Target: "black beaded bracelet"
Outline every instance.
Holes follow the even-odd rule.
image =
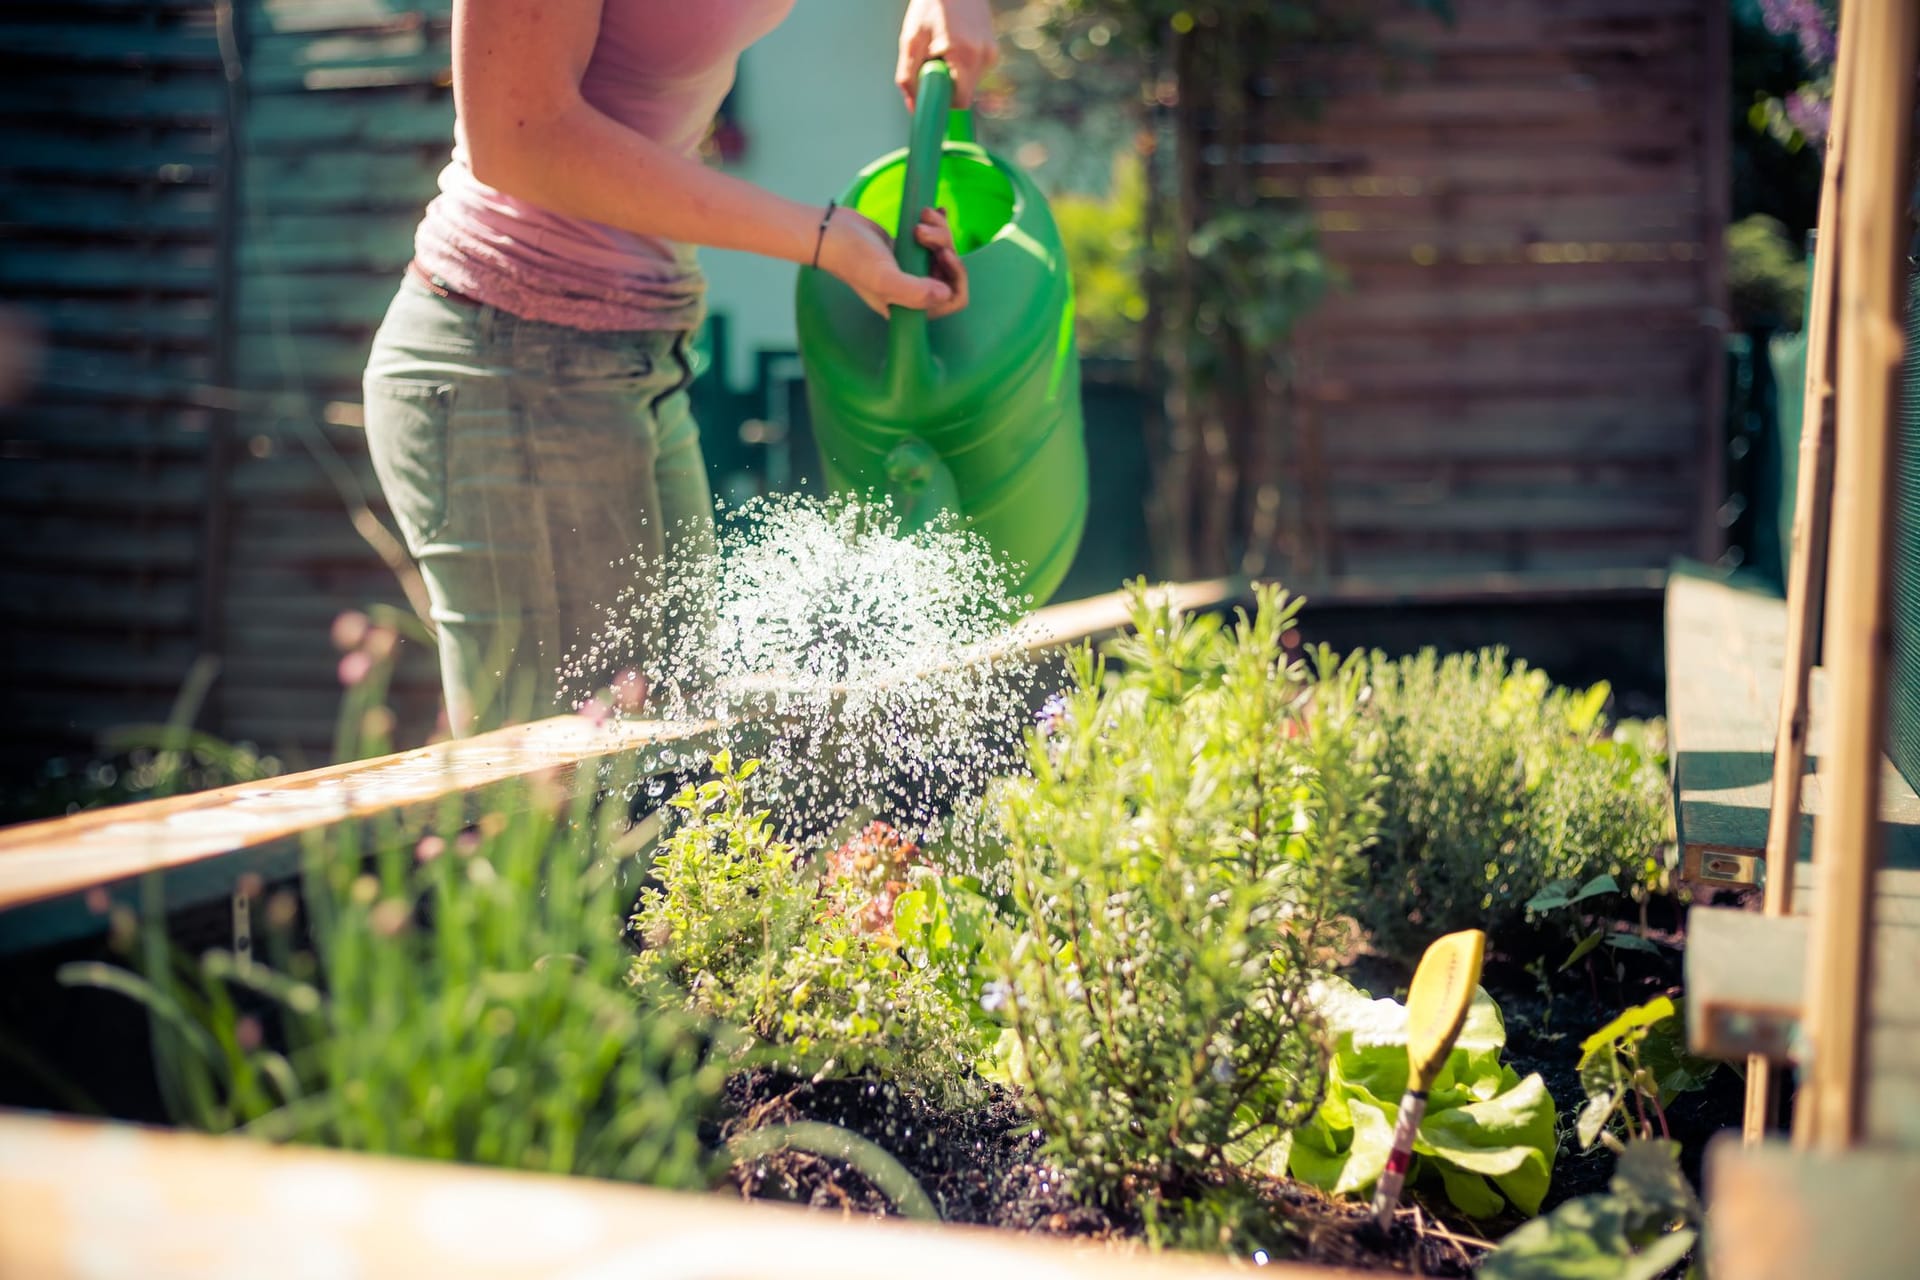
[[[830,199],[820,222],[816,240],[816,246],[812,261],[812,266],[817,269],[820,264],[820,256],[824,241],[824,236],[834,211],[837,206],[837,200]]]

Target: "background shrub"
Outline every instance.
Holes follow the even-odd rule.
[[[1411,965],[1433,938],[1460,928],[1481,927],[1497,938],[1526,924],[1528,900],[1553,883],[1611,873],[1622,887],[1641,892],[1659,877],[1669,832],[1667,789],[1660,763],[1633,735],[1612,733],[1601,714],[1610,690],[1603,684],[1581,692],[1553,686],[1545,674],[1494,650],[1440,657],[1433,649],[1399,660],[1377,653],[1364,657],[1370,716],[1382,730],[1383,817],[1378,840],[1347,883],[1344,903],[1381,949]]]

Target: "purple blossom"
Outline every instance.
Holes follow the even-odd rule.
[[[1837,44],[1834,26],[1818,0],[1760,0],[1762,18],[1767,30],[1776,35],[1794,34],[1800,46],[1802,57],[1810,69],[1819,70],[1831,64],[1836,54]]]
[[[1804,89],[1786,98],[1784,106],[1787,118],[1796,130],[1816,145],[1824,142],[1830,125],[1831,101]]]
[[[1066,727],[1070,720],[1070,710],[1065,694],[1056,692],[1047,699],[1036,715],[1037,726],[1042,737],[1051,737]]]

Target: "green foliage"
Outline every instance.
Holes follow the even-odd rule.
[[[1503,1240],[1477,1271],[1484,1280],[1656,1280],[1682,1261],[1697,1241],[1701,1209],[1677,1164],[1678,1143],[1658,1140],[1635,1140],[1623,1150],[1607,1191],[1570,1199],[1546,1216],[1523,1225]]]
[[[1762,325],[1797,330],[1803,321],[1809,266],[1790,242],[1781,222],[1757,213],[1731,225],[1726,234],[1727,269],[1730,300],[1737,319],[1742,326]]]
[[[1267,351],[1288,339],[1298,322],[1318,305],[1336,281],[1336,272],[1320,250],[1313,212],[1296,206],[1266,206],[1228,209],[1214,215],[1196,230],[1184,250],[1192,259],[1199,291],[1195,306],[1190,362],[1203,377],[1218,378],[1217,355],[1224,338],[1230,334],[1252,351]]]
[[[1500,1280],[1560,1280],[1564,1277],[1653,1280],[1679,1263],[1693,1247],[1702,1218],[1701,1206],[1677,1165],[1678,1144],[1668,1140],[1664,1109],[1680,1093],[1700,1089],[1720,1065],[1685,1052],[1683,1010],[1676,1001],[1663,996],[1626,1010],[1583,1042],[1579,1071],[1588,1100],[1577,1121],[1577,1135],[1583,1148],[1601,1141],[1620,1154],[1608,1191],[1569,1200],[1547,1217],[1514,1231],[1484,1265],[1480,1274]]]
[[[1582,1042],[1579,1067],[1586,1100],[1576,1129],[1583,1148],[1613,1135],[1608,1130],[1616,1126],[1632,1136],[1651,1137],[1656,1123],[1661,1136],[1666,1134],[1664,1111],[1678,1094],[1701,1089],[1721,1064],[1689,1054],[1685,1049],[1684,1012],[1681,1004],[1664,995],[1627,1010]]]
[[[1000,959],[1020,1076],[1053,1147],[1099,1193],[1131,1185],[1163,1186],[1212,1168],[1254,1160],[1260,1132],[1282,1133],[1312,1113],[1325,1066],[1320,1032],[1307,1000],[1316,962],[1336,939],[1328,908],[1336,878],[1372,837],[1377,819],[1372,733],[1360,713],[1359,673],[1329,675],[1311,700],[1302,666],[1287,659],[1280,642],[1298,611],[1277,589],[1262,588],[1254,613],[1227,627],[1216,617],[1181,617],[1133,585],[1135,632],[1109,646],[1121,666],[1111,670],[1086,647],[1070,658],[1072,683],[1050,733],[1029,738],[1031,778],[1010,782],[999,799],[1014,887],[1014,924]]]
[[[1456,1208],[1473,1217],[1493,1217],[1510,1202],[1523,1213],[1536,1213],[1547,1190],[1557,1145],[1555,1105],[1538,1073],[1523,1078],[1499,1060],[1507,1038],[1499,1010],[1484,990],[1477,988],[1467,1019],[1445,1065],[1429,1091],[1428,1108],[1417,1132],[1410,1182],[1440,1183]],[[1323,982],[1316,1003],[1336,1041],[1324,1101],[1310,1122],[1295,1133],[1281,1164],[1296,1177],[1333,1194],[1364,1195],[1384,1172],[1409,1075],[1405,1006],[1390,999],[1373,1000],[1336,977]]]
[[[964,1093],[982,1041],[963,1002],[964,980],[948,965],[929,962],[929,934],[961,915],[947,904],[966,892],[960,885],[930,898],[939,873],[900,856],[891,869],[921,884],[916,898],[897,879],[864,874],[881,868],[878,850],[853,852],[841,875],[776,836],[767,813],[751,807],[744,785],[759,762],[735,763],[722,751],[711,762],[716,777],[680,792],[669,803],[682,818],[664,842],[632,925],[647,948],[633,961],[633,978],[643,989],[680,991],[695,1011],[748,1031],[761,1045],[761,1056],[796,1071],[883,1069],[899,1080],[942,1095]],[[902,910],[916,950],[904,947],[895,925]],[[946,961],[952,944],[934,947]]]
[[[1131,359],[1136,353],[1138,326],[1148,313],[1139,270],[1144,247],[1143,215],[1145,198],[1143,168],[1136,156],[1124,156],[1116,161],[1111,189],[1105,198],[1076,193],[1056,195],[1051,205],[1069,259],[1076,303],[1076,340],[1083,355]]]
[[[1665,776],[1653,743],[1643,731],[1609,732],[1601,714],[1610,692],[1604,684],[1581,692],[1552,686],[1544,674],[1495,650],[1446,656],[1428,650],[1396,661],[1378,653],[1361,660],[1371,689],[1371,713],[1385,732],[1379,770],[1386,776],[1381,837],[1346,887],[1345,904],[1383,950],[1411,964],[1435,935],[1474,926],[1499,936],[1527,923],[1529,903],[1551,886],[1608,875],[1638,894],[1662,876],[1669,821]]]
[[[105,965],[70,965],[62,980],[117,990],[141,1000],[150,1011],[161,1089],[176,1120],[196,1127],[362,1151],[635,1180],[688,1189],[707,1185],[715,1168],[698,1132],[722,1084],[706,1028],[670,1011],[644,1007],[623,985],[631,954],[616,927],[627,899],[613,867],[593,854],[610,840],[625,808],[530,787],[490,793],[488,814],[464,830],[452,805],[435,834],[421,839],[390,818],[313,835],[305,849],[301,896],[283,889],[265,899],[262,958],[220,949],[195,957],[174,954],[163,933],[159,887],[152,885],[139,974]]]

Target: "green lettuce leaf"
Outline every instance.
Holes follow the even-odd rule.
[[[1527,1214],[1536,1213],[1548,1187],[1556,1144],[1556,1111],[1551,1097],[1537,1073],[1524,1078],[1498,1061],[1505,1042],[1504,1025],[1491,998],[1478,990],[1461,1037],[1429,1093],[1428,1108],[1414,1142],[1416,1158],[1410,1182],[1426,1176],[1439,1181],[1456,1207],[1470,1216],[1489,1217],[1510,1202]],[[1405,1007],[1390,999],[1376,1000],[1339,979],[1328,979],[1318,988],[1318,1008],[1335,1040],[1325,1099],[1313,1118],[1293,1136],[1287,1164],[1293,1176],[1333,1194],[1365,1195],[1383,1173],[1408,1076]]]

